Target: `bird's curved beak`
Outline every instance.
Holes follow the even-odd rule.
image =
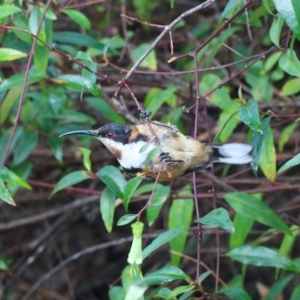
[[[98,137],[98,131],[94,130],[76,130],[78,131],[73,131],[65,133],[60,135],[59,137],[70,135],[87,135],[95,137]]]

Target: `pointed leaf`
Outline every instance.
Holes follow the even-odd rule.
[[[278,171],[278,174],[283,172],[292,167],[300,164],[300,153],[298,154],[291,159],[286,162]]]
[[[88,30],[91,28],[91,23],[87,17],[83,14],[77,10],[69,9],[63,9],[62,12],[69,16],[71,19],[79,25]]]
[[[51,198],[53,195],[59,191],[68,187],[76,184],[90,178],[90,175],[84,171],[75,171],[65,176],[57,183],[55,187],[51,193],[49,198]]]
[[[168,221],[168,229],[184,228],[189,229],[191,225],[192,221],[193,214],[194,208],[194,201],[192,198],[186,199],[180,199],[180,195],[181,196],[191,195],[191,189],[189,185],[183,187],[182,192],[180,192],[177,199],[173,201],[169,210]],[[188,235],[188,231],[186,231],[176,237],[169,242],[171,250],[181,253],[184,249],[185,245]],[[180,256],[175,254],[171,254],[171,261],[174,266],[178,266],[180,262],[181,258]]]
[[[5,5],[0,5],[0,19],[4,18],[11,15],[22,11],[20,8],[12,4],[9,4]]]
[[[294,9],[293,4],[297,2],[296,1],[288,0],[273,0],[274,3],[279,14],[282,16],[286,23],[293,32],[298,39],[300,39],[300,21],[298,21],[297,16],[300,13],[298,12],[296,16],[295,8],[297,8],[297,5]]]
[[[30,185],[25,181],[13,172],[9,170],[4,166],[0,166],[0,179],[1,179],[5,182],[11,183],[12,184],[17,185],[26,189],[30,190],[32,189]]]
[[[247,292],[243,289],[240,287],[233,286],[231,287],[222,288],[220,292],[222,294],[224,294],[231,299],[246,300],[251,300],[251,298]]]
[[[133,195],[140,184],[142,182],[143,178],[139,177],[134,177],[136,178],[131,179],[126,185],[124,189],[124,198],[123,200],[124,206],[126,210],[128,209],[128,205]]]
[[[258,132],[254,132],[252,136],[251,144],[252,144],[254,148],[253,151],[254,160],[251,162],[251,166],[255,174],[257,173],[258,167],[258,163],[260,158],[262,145],[265,138],[266,134],[269,129],[270,117],[268,117],[262,121],[263,130],[263,134],[262,134]]]
[[[266,247],[260,246],[256,247],[248,245],[242,247],[234,249],[227,253],[226,255],[233,259],[245,264],[250,264],[258,266],[275,267],[293,271],[297,270],[296,266],[292,262],[292,261],[285,257],[281,255],[276,251]]]
[[[9,48],[0,48],[0,61],[10,61],[24,57],[28,56],[27,55],[27,53],[17,50]]]
[[[167,243],[171,240],[176,237],[183,232],[188,231],[184,228],[176,228],[178,229],[169,230],[161,234],[155,239],[153,240],[151,244],[146,247],[143,251],[143,259],[144,259],[157,249],[163,245]]]
[[[297,123],[295,122],[285,127],[282,131],[280,135],[278,143],[279,151],[282,152],[286,143],[290,140],[290,137],[291,135],[295,130],[297,126]],[[279,172],[278,170],[277,175]]]
[[[279,65],[282,70],[289,74],[293,76],[300,77],[300,63],[298,58],[294,50],[289,49],[288,48],[284,54],[280,57],[279,61]],[[290,0],[286,0],[288,1]]]
[[[140,300],[141,298],[144,294],[148,287],[148,286],[143,285],[131,284],[126,294],[126,296],[124,300]]]
[[[280,40],[281,32],[284,20],[283,19],[280,15],[276,15],[272,23],[271,27],[269,31],[269,35],[272,42],[280,49]]]
[[[218,208],[213,210],[204,216],[194,221],[203,224],[217,227],[231,232],[235,232],[234,227],[232,222],[227,211],[223,208]]]
[[[235,192],[233,193],[229,193],[224,196],[225,199],[233,209],[242,215],[246,217],[276,229],[285,233],[291,235],[291,231],[281,218],[270,209],[267,205],[256,198],[247,194],[239,192]]]
[[[122,226],[128,224],[137,218],[137,215],[135,214],[127,214],[123,216],[118,220],[117,225],[118,226]]]
[[[105,187],[102,193],[100,200],[100,212],[106,228],[108,232],[111,232],[112,228],[114,215],[115,205],[116,196],[114,192],[110,189],[107,187]]]
[[[291,281],[295,276],[295,274],[290,274],[278,280],[278,281],[274,283],[272,287],[270,288],[268,293],[264,299],[265,300],[272,300],[277,299]]]
[[[273,132],[271,128],[269,127],[267,131],[264,136],[265,136],[262,144],[260,157],[259,160],[259,164],[265,176],[271,181],[275,181],[276,179],[276,153],[274,143]]]
[[[156,189],[154,192],[152,201],[152,205],[148,206],[146,211],[147,215],[147,220],[150,228],[150,226],[154,223],[160,212],[162,208],[170,193],[170,187],[168,186],[164,186],[160,184],[157,184]]]
[[[142,62],[141,61],[140,67],[144,68],[148,68],[154,71],[158,70],[157,69],[157,64],[156,55],[154,50],[152,50]],[[140,45],[131,51],[131,55],[134,62],[136,62],[148,49],[150,45],[151,44],[140,44]]]
[[[96,174],[100,180],[104,182],[112,191],[114,191],[119,198],[123,199],[124,193],[124,189],[127,183],[122,173],[116,167],[112,166],[106,166],[96,173]]]
[[[2,180],[1,178],[0,180],[0,200],[2,200],[6,202],[11,205],[16,206],[16,205],[10,194],[5,185],[3,181]]]
[[[108,293],[109,297],[110,300],[124,300],[126,295],[124,288],[120,286],[113,286],[113,287],[109,289]]]
[[[233,222],[235,230],[235,232],[230,235],[229,246],[230,244],[230,249],[236,248],[244,245],[247,237],[250,231],[253,226],[255,221],[251,218],[248,218],[236,212]],[[252,196],[256,198],[260,201],[262,200],[262,194],[253,194]]]
[[[14,87],[16,87],[21,86],[24,82],[24,72],[17,74],[12,76],[8,78],[3,80],[0,85],[0,92],[3,92]],[[27,85],[37,82],[47,77],[46,76],[46,75],[36,71],[30,71],[27,83]]]
[[[15,166],[23,162],[32,152],[37,146],[39,138],[39,135],[37,131],[24,131],[23,135],[22,135],[20,140],[17,144],[14,155],[13,161],[13,165]]]
[[[91,170],[91,163],[90,158],[91,150],[86,148],[80,147],[79,148],[83,155],[83,163],[86,169],[90,172]]]
[[[159,285],[176,280],[181,279],[189,281],[190,279],[191,278],[180,269],[176,267],[167,265],[162,268],[152,273],[147,275],[142,279],[135,282],[135,284],[142,285]]]
[[[258,106],[257,101],[256,101],[252,99],[248,101],[245,105],[240,106],[238,110],[238,114],[241,120],[254,131],[256,131],[262,134],[263,134],[263,128],[259,117]]]

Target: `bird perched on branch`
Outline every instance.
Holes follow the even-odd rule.
[[[158,182],[170,181],[186,174],[200,170],[209,167],[212,163],[239,164],[245,164],[249,163],[254,159],[251,154],[252,146],[248,144],[236,143],[232,143],[220,145],[214,144],[204,144],[194,139],[179,132],[176,126],[164,124],[151,120],[149,124],[132,125],[120,124],[115,123],[106,125],[96,130],[81,130],[68,132],[60,136],[79,134],[92,136],[100,140],[117,159],[127,174],[133,177],[141,175],[146,179],[155,180],[159,175]]]

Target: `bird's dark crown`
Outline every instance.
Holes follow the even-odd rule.
[[[115,142],[120,142],[123,144],[127,143],[131,133],[132,127],[131,129],[132,126],[124,124],[114,123],[112,124],[108,124],[96,130],[97,136],[100,137],[107,138],[117,141]]]

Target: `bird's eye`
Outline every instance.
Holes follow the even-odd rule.
[[[108,138],[113,138],[114,134],[111,132],[110,131],[107,135]]]

